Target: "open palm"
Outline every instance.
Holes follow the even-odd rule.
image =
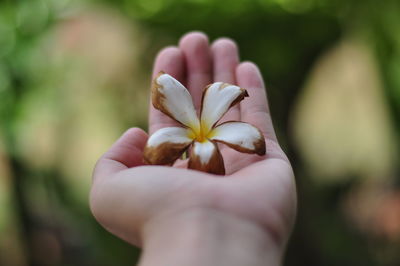
[[[148,136],[144,131],[136,128],[128,130],[98,162],[93,175],[93,184],[91,192],[91,207],[95,216],[104,227],[114,234],[135,245],[142,246],[150,229],[161,221],[172,221],[177,217],[188,215],[198,215],[205,212],[215,212],[254,222],[265,232],[270,235],[277,248],[283,249],[291,230],[296,210],[296,194],[292,169],[288,160],[277,142],[269,112],[263,81],[258,69],[252,62],[239,63],[238,51],[234,42],[228,39],[219,39],[209,46],[207,37],[201,33],[189,33],[182,38],[178,47],[169,47],[162,50],[157,57],[154,67],[154,75],[162,70],[184,83],[192,95],[195,107],[199,108],[203,89],[205,85],[218,81],[235,84],[248,90],[249,97],[230,109],[221,122],[232,120],[247,122],[259,128],[265,136],[267,154],[263,156],[243,154],[222,145],[220,146],[226,169],[226,176],[222,177],[182,168],[187,162],[181,161],[176,163],[176,167],[151,166],[143,165],[143,152]],[[151,107],[150,112],[149,135],[161,128],[176,125],[173,120]]]

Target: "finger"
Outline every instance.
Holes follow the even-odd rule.
[[[196,32],[191,32],[182,37],[180,41],[179,46],[183,53],[185,60],[186,64],[187,82],[187,86],[193,98],[193,100],[196,110],[200,109],[202,94],[203,90],[205,86],[211,83],[212,79],[212,72],[211,55],[209,47],[208,38],[204,33]]]
[[[176,79],[183,83],[184,81],[184,72],[185,68],[184,63],[184,58],[181,50],[176,47],[167,47],[160,51],[156,58],[153,70],[153,79],[161,70],[172,76]],[[173,120],[158,110],[155,109],[152,104],[150,104],[149,121],[149,134],[153,134],[157,130],[164,127],[176,126],[177,122]]]
[[[226,38],[222,38],[217,40],[212,44],[211,49],[212,56],[213,60],[213,81],[217,82],[221,81],[227,83],[234,84],[236,83],[235,74],[236,68],[239,62],[238,48],[235,42],[230,39]],[[222,122],[234,120],[240,120],[240,111],[239,104],[236,104],[225,114],[221,121]]]
[[[126,169],[137,166],[143,165],[143,158],[142,156],[144,147],[146,143],[148,137],[146,133],[141,129],[137,128],[131,128],[124,133],[113,145],[98,161],[95,168],[93,175],[93,181],[95,181],[106,178],[113,174]]]
[[[262,76],[258,68],[254,63],[248,62],[240,63],[236,70],[236,77],[239,86],[247,89],[249,96],[240,103],[240,109],[242,121],[252,124],[261,130],[264,134],[266,138],[271,140],[276,141],[276,137],[271,118],[264,84]]]

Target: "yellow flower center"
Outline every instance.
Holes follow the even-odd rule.
[[[213,129],[205,126],[203,123],[200,123],[200,128],[191,128],[191,130],[188,137],[196,141],[201,143],[206,141],[208,139],[215,135],[213,134],[215,133]]]

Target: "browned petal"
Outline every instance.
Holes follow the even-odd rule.
[[[266,152],[266,148],[265,139],[261,131],[257,128],[247,123],[241,122],[232,121],[228,121],[219,125],[213,129],[211,140],[223,143],[232,148],[238,151],[246,153],[255,153],[259,155],[264,155]]]
[[[231,104],[229,108],[235,105],[241,101],[246,97],[249,97],[249,95],[246,89],[241,88],[241,93]]]
[[[199,122],[192,100],[191,96],[187,89],[177,80],[171,76],[161,71],[153,80],[151,90],[152,103],[154,107],[181,124],[193,128],[199,128]]]
[[[165,96],[162,92],[161,94],[159,89],[162,87],[161,85],[157,83],[157,79],[162,75],[166,73],[164,71],[160,71],[157,75],[153,80],[152,82],[151,91],[152,103],[155,108],[159,110],[173,119],[175,118],[171,115],[170,111],[164,108]]]
[[[207,86],[203,92],[201,108],[201,119],[202,127],[207,131],[211,129],[232,106],[238,103],[249,95],[246,90],[235,85],[220,82],[216,82]]]
[[[266,146],[265,141],[264,139],[260,139],[254,142],[253,143],[255,147],[255,149],[248,149],[239,145],[235,144],[220,140],[215,140],[217,139],[213,140],[224,144],[240,152],[245,153],[253,154],[255,153],[261,156],[266,154]]]
[[[249,95],[246,89],[242,88],[239,87],[241,91],[241,93],[233,100],[228,109],[241,101],[246,97],[249,97]],[[206,93],[211,85],[214,85],[212,84],[208,84],[204,89],[202,93],[202,97],[201,104],[202,102],[201,109],[201,111],[203,107],[203,103]],[[231,86],[231,84],[227,83],[221,83],[221,84],[218,89],[219,90],[221,90],[229,86]]]
[[[182,155],[185,150],[189,147],[190,143],[177,143],[165,142],[161,144],[156,146],[147,146],[145,147],[143,156],[146,163],[154,165],[171,165]]]
[[[205,172],[218,175],[224,175],[225,171],[223,159],[221,154],[216,144],[209,141],[201,143],[195,141],[192,150],[191,148],[189,163],[187,168]]]

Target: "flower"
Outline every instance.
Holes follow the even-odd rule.
[[[155,165],[172,165],[191,145],[188,168],[221,175],[225,174],[223,159],[216,143],[220,142],[238,151],[246,153],[255,153],[259,155],[265,155],[265,140],[260,130],[246,122],[230,121],[216,125],[229,108],[243,100],[248,95],[246,90],[237,86],[221,82],[216,82],[206,87],[203,92],[201,105],[200,118],[198,118],[190,93],[180,82],[164,72],[160,72],[153,81],[151,93],[153,106],[182,125],[184,127],[166,127],[160,129],[150,136],[144,150],[144,158],[147,163]]]

